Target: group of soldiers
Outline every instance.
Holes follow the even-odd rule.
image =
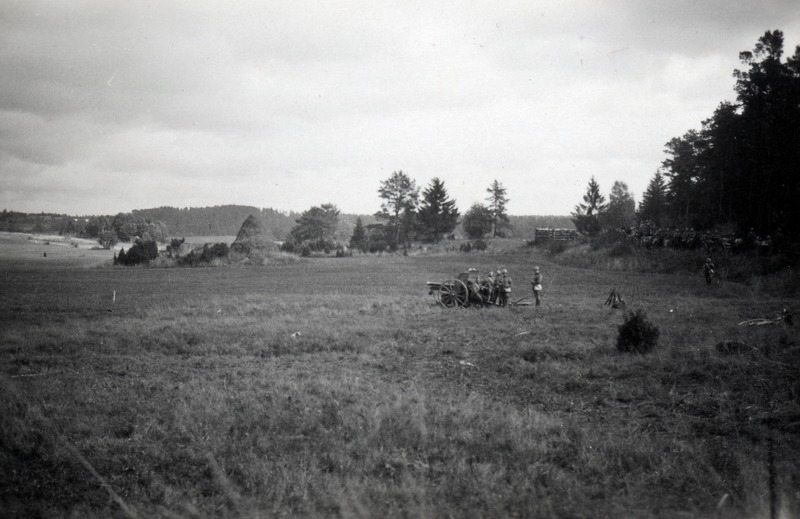
[[[457,277],[465,283],[468,289],[470,303],[485,306],[494,305],[502,307],[507,307],[512,288],[512,280],[506,268],[499,268],[495,271],[489,271],[486,276],[481,276],[476,268],[471,268]],[[542,277],[538,265],[534,270],[534,276],[531,282],[536,306],[540,306],[540,298]]]
[[[464,281],[467,285],[470,293],[470,298],[475,304],[490,305],[495,305],[503,307],[507,306],[508,300],[512,285],[512,280],[508,273],[507,269],[499,268],[495,271],[489,271],[486,276],[481,276],[476,268],[470,268],[467,272]]]

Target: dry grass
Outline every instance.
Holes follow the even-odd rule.
[[[800,514],[797,494],[800,414],[797,334],[792,326],[739,327],[743,319],[771,315],[786,301],[725,284],[708,288],[696,276],[636,274],[559,267],[525,251],[497,255],[318,259],[248,268],[140,269],[32,269],[4,263],[0,341],[0,506],[7,516],[257,517],[262,516],[399,517],[622,517],[770,517],[769,445],[772,441],[775,502],[788,518]],[[437,308],[425,293],[425,281],[442,280],[467,267],[510,269],[518,295],[525,295],[534,262],[545,274],[544,306],[455,310]],[[623,314],[602,305],[614,285],[632,308],[644,308],[661,332],[658,349],[649,355],[625,355],[615,351],[616,331]],[[743,349],[718,351],[716,343],[739,342]]]

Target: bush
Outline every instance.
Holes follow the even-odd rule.
[[[169,245],[167,246],[166,250],[169,257],[174,258],[179,256],[182,247],[185,242],[185,238],[178,239],[176,238],[172,238]]]
[[[116,234],[112,231],[104,231],[100,233],[98,239],[98,243],[105,249],[109,249],[115,246],[118,242]]]
[[[484,240],[480,239],[479,239],[474,242],[473,247],[475,250],[480,251],[484,251],[486,250],[488,245],[487,244]]]
[[[633,353],[647,353],[655,348],[660,333],[657,327],[648,321],[647,321],[645,312],[641,310],[637,310],[628,313],[625,317],[625,321],[618,327],[619,333],[617,340],[617,349],[622,352]]]
[[[151,240],[147,241],[138,240],[125,252],[123,248],[117,256],[114,265],[131,266],[139,265],[143,263],[147,264],[152,260],[158,257],[158,248],[156,242]]]
[[[335,251],[341,249],[340,245],[332,241],[326,240],[321,238],[317,240],[294,240],[291,237],[281,245],[280,250],[283,252],[296,253],[303,257],[308,257],[316,253],[321,253],[328,255]]]
[[[184,266],[194,266],[202,264],[209,264],[213,262],[227,258],[230,251],[229,246],[225,243],[220,243],[210,244],[207,243],[202,246],[191,251],[186,255],[178,258],[178,264]]]

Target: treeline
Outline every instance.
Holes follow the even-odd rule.
[[[81,230],[89,218],[50,213],[27,213],[4,210],[0,214],[0,231],[9,232],[21,232],[45,234],[74,235],[80,234]]]
[[[474,203],[462,216],[455,200],[450,197],[443,181],[436,177],[422,190],[408,174],[400,170],[392,173],[389,178],[380,182],[378,192],[381,202],[380,210],[370,217],[348,215],[344,218],[335,204],[328,203],[312,207],[301,214],[281,245],[283,251],[298,253],[305,256],[320,252],[327,254],[336,251],[337,256],[357,251],[373,253],[409,248],[413,242],[430,244],[465,237],[476,242],[479,250],[487,248],[483,238],[534,237],[538,227],[561,228],[574,228],[569,216],[508,216],[506,209],[509,200],[506,189],[498,180],[494,180],[487,189],[486,204]],[[472,244],[462,244],[462,250],[468,246],[472,248]]]
[[[745,70],[735,70],[737,102],[722,102],[709,119],[703,121],[700,131],[692,130],[667,142],[665,151],[669,156],[653,177],[643,197],[638,213],[640,220],[650,220],[660,227],[676,227],[700,230],[728,228],[740,236],[752,232],[762,236],[781,234],[796,239],[800,234],[800,95],[800,46],[796,46],[794,55],[783,61],[784,34],[777,30],[766,32],[758,41],[753,51],[741,52],[739,56]]]
[[[251,214],[260,216],[266,224],[266,228],[271,231],[275,240],[284,240],[294,226],[299,214],[291,212],[287,214],[270,208],[260,209],[252,206],[232,205],[221,205],[223,206],[178,208],[174,207],[160,207],[151,209],[135,210],[131,213],[151,220],[163,222],[168,228],[172,236],[235,236],[246,218]]]
[[[407,249],[413,242],[436,243],[444,239],[454,239],[456,226],[461,225],[465,233],[472,239],[479,239],[490,232],[492,237],[507,236],[511,228],[510,221],[505,209],[508,201],[505,188],[496,179],[487,190],[489,205],[475,204],[462,217],[455,200],[450,197],[443,181],[437,177],[433,178],[425,189],[421,191],[415,180],[401,170],[397,170],[387,179],[380,182],[378,192],[381,201],[380,210],[374,214],[375,223],[365,223],[363,218],[357,217],[346,245],[349,249],[364,252],[396,251],[400,248]],[[298,252],[303,256],[318,252],[329,253],[336,249],[337,256],[345,254],[345,246],[340,233],[340,213],[335,204],[329,203],[315,206],[302,213],[280,248],[285,251]]]
[[[249,214],[271,215],[265,219],[276,241],[284,241],[301,214],[292,212],[287,214],[271,209],[260,209],[248,206],[224,206],[180,209],[172,207],[138,210],[119,215],[129,214],[147,222],[160,222],[168,237],[181,236],[235,236]],[[118,215],[82,216],[48,213],[27,213],[4,210],[0,214],[0,231],[33,233],[98,238],[102,232],[114,229],[113,221]],[[523,238],[533,238],[536,228],[575,228],[569,216],[545,215],[541,216],[509,216],[513,236]],[[374,215],[340,214],[336,236],[339,241],[346,242],[352,234],[358,219],[366,226],[375,224],[377,220]],[[453,232],[457,236],[464,236],[463,222],[459,221]],[[124,220],[118,218],[118,228]]]
[[[82,238],[95,239],[104,247],[110,248],[120,241],[129,242],[138,238],[146,241],[165,242],[168,236],[168,229],[163,222],[128,213],[119,213],[114,216],[75,216],[56,214],[30,214],[3,210],[0,214],[0,231],[15,232],[24,232],[44,234],[56,234],[64,236],[74,236]]]

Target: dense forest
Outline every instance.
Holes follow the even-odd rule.
[[[783,61],[784,43],[783,33],[779,30],[766,32],[758,41],[752,51],[740,52],[739,57],[745,69],[733,71],[737,103],[722,102],[709,119],[703,121],[700,131],[692,130],[666,143],[667,158],[651,181],[640,206],[639,217],[662,227],[692,228],[698,230],[727,228],[740,234],[751,232],[764,236],[780,234],[790,237],[800,236],[800,100],[800,46],[796,46],[794,55]]]

